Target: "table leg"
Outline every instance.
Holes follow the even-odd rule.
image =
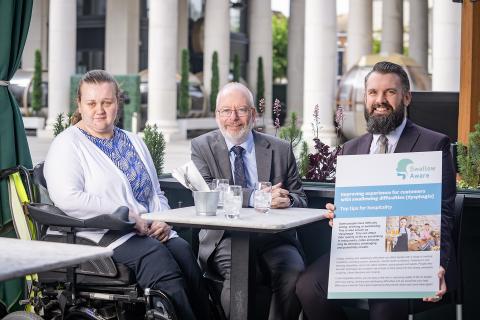
[[[247,232],[231,232],[231,244],[232,252],[231,256],[232,261],[230,286],[231,284],[230,299],[230,320],[240,320],[253,319],[254,305],[254,298],[255,300],[254,290],[248,290],[255,287],[255,257],[254,250],[251,240],[250,242],[251,235]]]

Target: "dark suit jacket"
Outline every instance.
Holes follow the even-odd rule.
[[[257,167],[258,181],[269,181],[275,184],[282,182],[283,188],[288,189],[294,200],[293,206],[298,207],[307,207],[307,199],[302,187],[301,180],[299,176],[295,158],[289,143],[285,141],[272,136],[253,131],[253,135]],[[192,140],[191,145],[192,151],[191,158],[207,183],[211,182],[215,178],[220,178],[229,179],[231,185],[233,181],[229,152],[224,138],[219,130],[215,130]],[[199,259],[203,267],[206,268],[208,259],[223,236],[224,230],[201,230],[199,236],[200,243],[199,252]],[[281,233],[285,239],[296,246],[301,251],[300,245],[295,236],[295,232]],[[252,190],[244,189],[243,206],[247,207]]]
[[[456,269],[455,250],[452,239],[452,231],[454,224],[454,207],[456,191],[455,174],[449,139],[446,135],[424,128],[415,124],[408,119],[405,127],[396,146],[395,153],[437,151],[442,151],[442,200],[441,211],[441,252],[440,263],[447,271],[446,279],[448,289],[453,289],[456,285]],[[349,141],[344,144],[341,154],[347,155],[364,154],[369,154],[373,135],[368,133],[358,138]]]

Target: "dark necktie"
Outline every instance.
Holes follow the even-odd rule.
[[[382,154],[387,153],[388,153],[388,140],[386,136],[382,134],[382,135],[379,136],[378,143],[378,147],[376,151],[376,153]]]
[[[234,165],[234,181],[236,185],[239,185],[245,188],[247,187],[247,182],[245,174],[245,169],[243,160],[243,156],[244,148],[240,146],[235,146],[230,149],[234,152],[235,156]]]

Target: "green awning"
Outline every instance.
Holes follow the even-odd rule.
[[[21,164],[31,169],[32,163],[21,115],[17,104],[12,94],[8,88],[8,82],[13,76],[19,66],[29,27],[32,12],[33,0],[0,0],[0,7],[0,170]],[[16,303],[23,293],[23,279],[15,279],[0,283],[0,304],[10,311],[16,307]],[[8,201],[8,194],[6,181],[0,181],[0,236],[15,237],[11,224],[11,216]]]

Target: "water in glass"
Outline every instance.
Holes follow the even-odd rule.
[[[221,209],[223,206],[223,201],[224,203],[223,197],[224,199],[224,193],[227,189],[229,184],[229,180],[227,179],[213,179],[213,180],[210,187],[211,187],[211,190],[215,190],[220,192],[219,195],[219,199],[217,208]]]
[[[240,212],[241,207],[242,209],[243,192],[241,186],[229,186],[227,190],[224,193],[224,199],[223,208],[226,218],[233,219],[239,218]]]
[[[272,186],[270,182],[257,182],[255,186],[254,201],[254,208],[258,211],[262,213],[269,213],[271,207],[272,197]]]

